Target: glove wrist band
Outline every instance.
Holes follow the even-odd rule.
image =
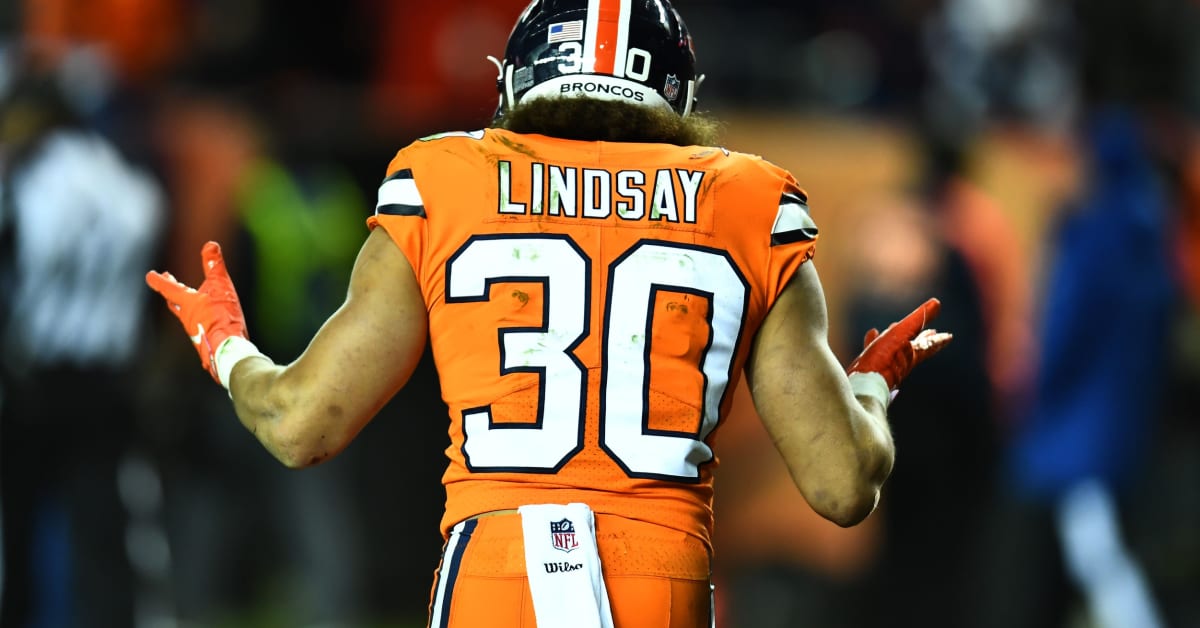
[[[212,357],[213,366],[218,378],[219,383],[228,391],[230,384],[229,379],[234,366],[242,360],[251,357],[265,357],[252,342],[240,336],[230,336],[220,343]]]
[[[875,399],[886,409],[895,395],[890,390],[884,377],[876,372],[869,372],[855,371],[848,375],[851,390],[856,397],[863,396]]]

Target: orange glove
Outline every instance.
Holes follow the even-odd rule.
[[[847,369],[847,374],[864,373],[877,373],[882,377],[893,396],[902,380],[906,378],[915,366],[937,353],[951,341],[952,334],[924,328],[940,312],[940,302],[935,298],[931,298],[903,319],[890,325],[881,333],[875,329],[869,330],[864,338],[864,349]]]
[[[202,259],[205,278],[198,290],[189,287],[176,280],[170,273],[147,272],[146,279],[148,286],[164,297],[170,309],[178,318],[189,335],[199,354],[202,365],[218,382],[227,387],[228,383],[222,380],[213,355],[229,337],[247,339],[245,320],[239,299],[225,265],[219,244],[209,240],[202,249]]]

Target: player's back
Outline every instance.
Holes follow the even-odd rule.
[[[755,157],[705,147],[572,141],[494,130],[424,139],[401,151],[391,165],[374,221],[384,226],[413,264],[429,307],[431,344],[451,418],[445,529],[468,516],[532,503],[586,502],[598,513],[620,514],[674,528],[709,542],[714,455],[708,441],[724,414],[757,326],[795,268],[810,256],[816,235],[802,193],[787,173]]]

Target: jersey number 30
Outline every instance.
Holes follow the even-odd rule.
[[[655,240],[640,240],[609,265],[604,318],[599,430],[601,448],[629,475],[687,482],[700,478],[699,466],[712,460],[712,451],[704,441],[717,424],[747,306],[749,292],[746,281],[727,254],[719,250]],[[494,283],[535,283],[543,286],[544,308],[541,327],[500,328],[500,375],[528,371],[540,375],[540,400],[535,421],[527,423],[495,423],[487,405],[463,411],[464,456],[471,471],[555,472],[583,448],[587,371],[573,351],[591,332],[591,260],[567,235],[498,235],[473,237],[451,257],[447,265],[446,303],[487,301]],[[662,290],[691,294],[709,301],[709,341],[696,365],[704,381],[698,432],[656,431],[648,423],[647,394],[654,297]]]

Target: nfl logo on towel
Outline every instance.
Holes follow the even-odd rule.
[[[569,552],[579,547],[573,523],[568,519],[565,518],[556,522],[550,522],[550,534],[553,548],[565,552]]]

